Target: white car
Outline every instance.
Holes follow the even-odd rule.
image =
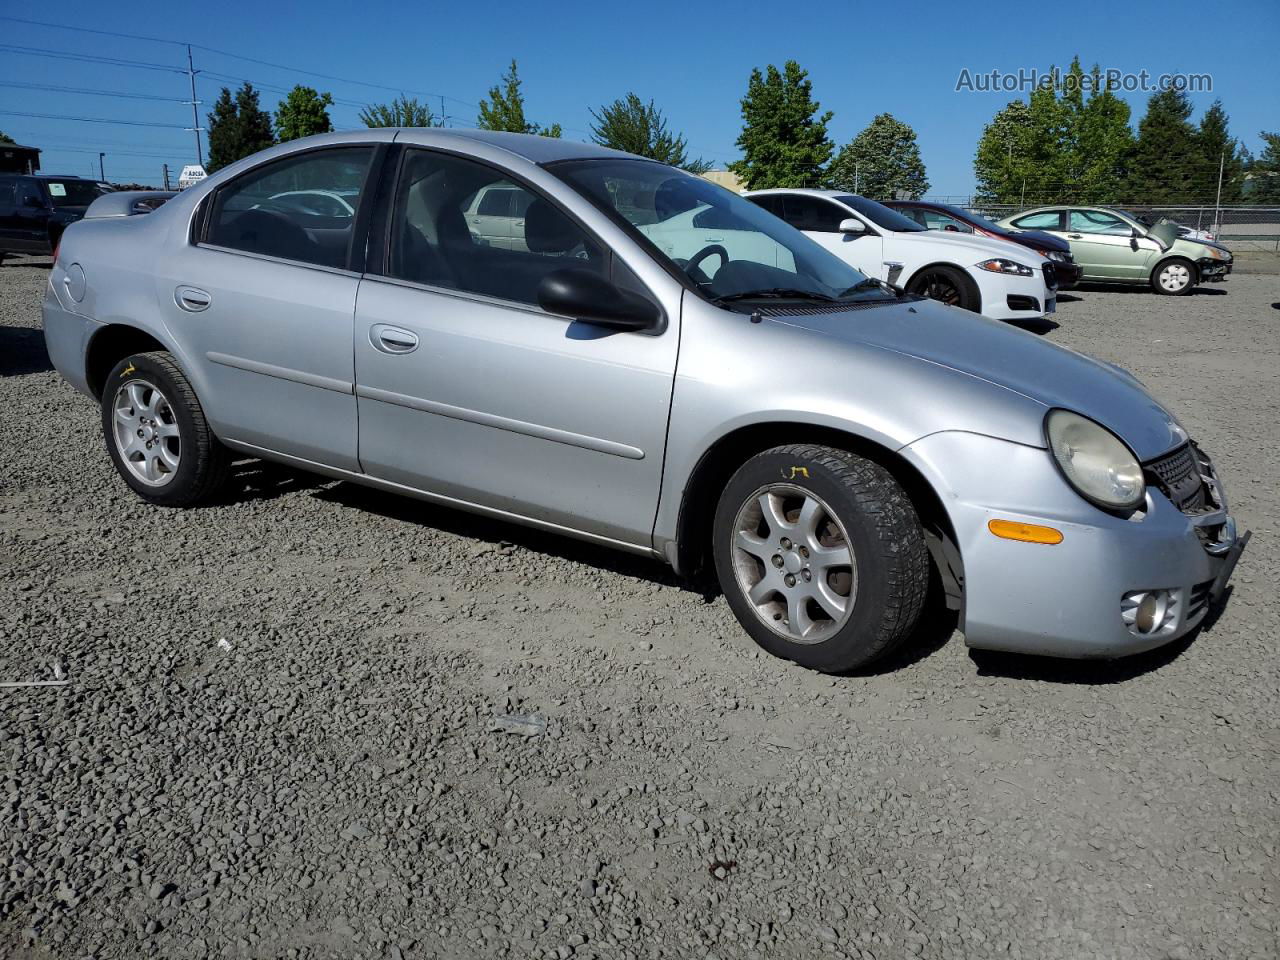
[[[1036,257],[1027,247],[975,235],[930,230],[877,202],[839,191],[808,189],[771,189],[747,192],[746,198],[792,225],[866,275],[892,283],[914,293],[1000,320],[1037,319],[1056,311],[1057,280],[1053,265]]]

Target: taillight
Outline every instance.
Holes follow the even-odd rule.
[[[60,240],[59,243],[55,245],[55,248],[53,254],[53,263],[55,267],[57,265],[60,248]]]

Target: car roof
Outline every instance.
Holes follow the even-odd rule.
[[[468,143],[480,143],[499,148],[538,165],[573,159],[604,159],[613,158],[644,159],[631,154],[598,145],[539,135],[466,129],[416,128],[398,128],[395,140],[399,143],[413,143],[430,146],[462,146]]]
[[[769,188],[758,190],[748,191],[743,195],[754,196],[774,194],[803,194],[829,198],[836,198],[846,196],[854,196],[851,191],[810,188]]]

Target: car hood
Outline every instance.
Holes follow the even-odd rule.
[[[1126,370],[1044,340],[1033,333],[929,300],[919,300],[879,308],[774,318],[776,322],[811,330],[847,343],[885,350],[967,375],[1034,401],[1047,409],[1061,407],[1080,413],[1112,429],[1144,461],[1164,453],[1187,440],[1187,434],[1168,411]]]
[[[935,230],[894,233],[895,238],[917,244],[940,245],[953,256],[972,256],[972,264],[996,257],[1017,258],[1028,266],[1038,267],[1038,258],[1028,253],[1028,248],[1006,240]]]
[[[1150,228],[1147,232],[1147,236],[1155,239],[1166,249],[1172,246],[1174,242],[1180,239],[1177,224],[1171,223],[1162,223]],[[1187,242],[1195,243],[1200,242],[1189,238]]]
[[[1070,246],[1067,241],[1043,231],[1029,230],[1031,231],[1014,231],[1017,239],[1010,238],[1011,242],[1027,242],[1042,250],[1054,250],[1066,253],[1070,251]]]

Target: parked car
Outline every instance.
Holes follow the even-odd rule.
[[[895,292],[744,198],[682,171],[612,150],[538,136],[421,128],[328,134],[276,146],[223,169],[145,216],[119,216],[129,197],[106,196],[64,235],[42,306],[50,359],[69,382],[99,403],[107,452],[125,484],[152,505],[187,506],[215,496],[233,457],[252,456],[660,559],[686,575],[710,565],[743,627],[765,650],[822,671],[865,665],[907,641],[925,609],[931,582],[957,608],[970,646],[1076,657],[1111,657],[1159,646],[1193,630],[1222,591],[1243,546],[1210,459],[1132,375],[1009,326]],[[465,219],[477,193],[497,185],[525,194],[521,250],[477,242]],[[342,228],[255,206],[295,181],[351,196],[354,214]]]
[[[56,177],[37,175],[0,174],[0,260],[8,253],[47,255],[54,251],[65,228],[82,217],[92,201],[110,191],[97,182],[70,177]]]
[[[884,201],[884,205],[915,221],[927,229],[978,235],[1014,243],[1032,250],[1039,258],[1053,262],[1059,291],[1074,286],[1080,279],[1082,269],[1074,262],[1068,241],[1041,231],[1023,231],[1004,228],[985,217],[957,206],[930,201],[891,200]]]
[[[877,202],[838,191],[803,189],[772,189],[745,193],[747,199],[786,221],[864,274],[903,287],[906,291],[999,320],[1037,319],[1056,311],[1057,276],[1053,264],[1034,255],[1025,247],[979,236],[933,231]]]
[[[1157,293],[1165,295],[1186,295],[1201,281],[1224,281],[1232,270],[1233,258],[1229,250],[1217,244],[1180,237],[1175,223],[1161,223],[1151,228],[1130,214],[1112,208],[1053,206],[1024,211],[998,221],[1000,225],[1016,229],[1041,230],[1069,240],[1073,256],[1082,269],[1082,280],[1148,285]]]

